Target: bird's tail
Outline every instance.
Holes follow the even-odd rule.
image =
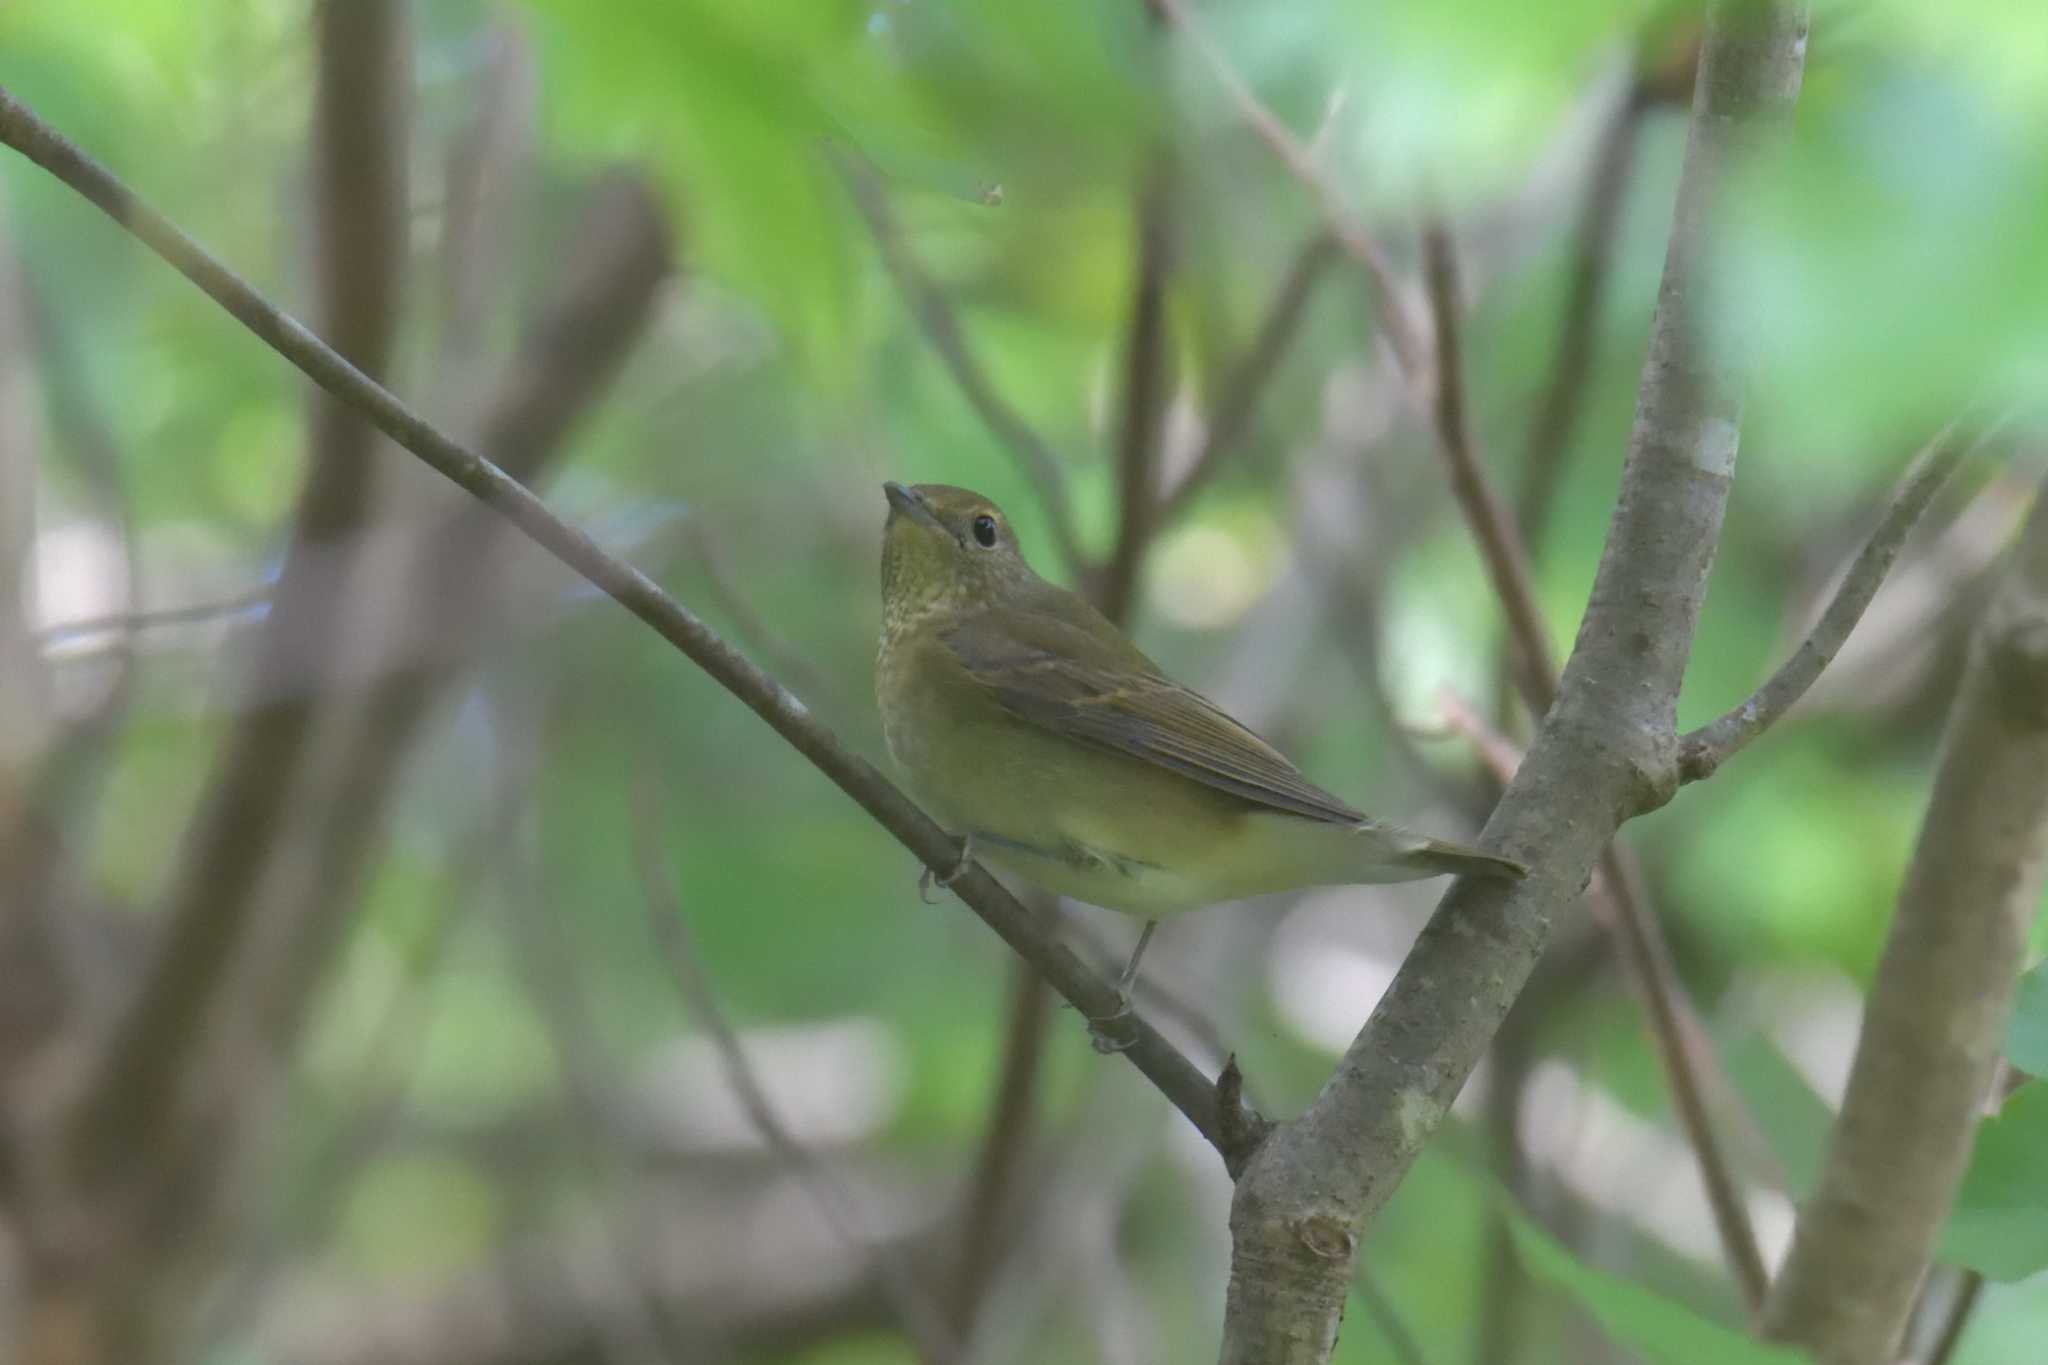
[[[1520,861],[1453,842],[1429,838],[1421,846],[1407,853],[1403,859],[1421,875],[1466,875],[1495,879],[1518,880],[1528,875],[1529,867]]]

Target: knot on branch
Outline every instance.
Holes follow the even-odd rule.
[[[1234,1053],[1228,1056],[1216,1082],[1215,1095],[1218,1108],[1218,1148],[1233,1182],[1241,1176],[1252,1158],[1272,1130],[1273,1124],[1243,1101],[1243,1076]]]
[[[1713,735],[1701,731],[1688,734],[1679,740],[1676,761],[1676,776],[1682,785],[1707,779],[1715,773],[1731,752],[1730,747],[1716,742]]]
[[[1581,708],[1573,739],[1598,755],[1596,763],[1618,779],[1611,789],[1617,793],[1620,822],[1660,809],[1673,799],[1681,783],[1681,739],[1668,719],[1661,722],[1646,719],[1618,720],[1590,706]]]
[[[1628,798],[1631,816],[1639,816],[1660,809],[1674,798],[1682,782],[1682,758],[1680,738],[1669,726],[1640,732],[1636,742],[1624,745],[1623,756],[1629,770]]]
[[[1296,1237],[1311,1253],[1323,1260],[1348,1264],[1355,1254],[1357,1236],[1346,1222],[1328,1214],[1310,1214],[1294,1222],[1293,1229]]]

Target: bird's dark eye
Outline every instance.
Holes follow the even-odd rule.
[[[977,542],[985,548],[993,548],[997,540],[997,524],[993,516],[983,514],[976,517],[970,526]]]

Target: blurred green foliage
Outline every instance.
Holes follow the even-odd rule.
[[[1766,1346],[1730,1328],[1703,1319],[1684,1306],[1619,1277],[1591,1269],[1519,1213],[1509,1212],[1517,1249],[1532,1273],[1578,1297],[1618,1341],[1661,1365],[1792,1365],[1806,1358],[1803,1353]]]
[[[2038,964],[2021,978],[2007,1041],[2006,1056],[2013,1066],[2033,1076],[2048,1073],[2048,966]]]
[[[2048,1090],[2036,1084],[2020,1088],[1981,1126],[1975,1150],[1943,1236],[1942,1255],[1998,1280],[2020,1280],[2048,1269],[2048,1166],[2042,1155],[2048,1148]]]
[[[1130,3],[1095,0],[536,0],[416,4],[412,286],[395,388],[456,421],[472,403],[434,363],[436,254],[449,148],[481,106],[490,34],[509,25],[537,55],[540,140],[489,308],[492,362],[546,292],[582,198],[604,164],[633,162],[663,187],[688,272],[548,492],[752,651],[786,647],[823,683],[806,701],[867,756],[882,755],[869,690],[881,478],[944,479],[994,495],[1042,569],[1057,569],[1037,490],[936,362],[845,190],[842,158],[872,166],[995,386],[1061,454],[1087,546],[1106,548],[1115,524],[1114,428],[1138,168],[1161,142],[1178,153],[1171,354],[1190,412],[1205,411],[1314,220],[1312,203],[1243,129],[1201,63]],[[627,1085],[691,1027],[653,937],[628,835],[634,781],[659,780],[666,853],[702,959],[741,1028],[874,1022],[902,1079],[879,1119],[832,1154],[929,1214],[970,1164],[1001,1052],[1007,955],[953,903],[919,904],[912,860],[721,690],[610,606],[537,569],[529,604],[420,748],[298,1074],[279,1159],[253,1198],[279,1214],[295,1271],[430,1287],[617,1195],[572,1115],[563,1050],[516,947],[521,896],[552,920],[612,1079]],[[1744,173],[1717,306],[1758,343],[1742,470],[1681,710],[1689,725],[1737,702],[1785,650],[1912,448],[1975,393],[2033,384],[2048,343],[2048,24],[2037,6],[1822,3],[1792,149]],[[1465,744],[1395,733],[1372,708],[1330,580],[1371,589],[1382,613],[1380,669],[1402,723],[1429,726],[1438,687],[1492,698],[1501,628],[1428,440],[1386,385],[1364,291],[1343,266],[1327,276],[1239,451],[1153,556],[1136,634],[1167,667],[1255,718],[1324,782],[1368,808],[1451,834],[1469,818],[1438,786],[1476,781]],[[1558,334],[1587,139],[1644,35],[1685,29],[1683,5],[1320,3],[1201,7],[1240,71],[1306,137],[1408,271],[1423,204],[1447,203],[1469,239],[1473,413],[1492,468],[1513,489]],[[1819,979],[1853,997],[1871,974],[1920,811],[1974,584],[1997,546],[1972,532],[1939,557],[1918,543],[1866,628],[1925,648],[1841,666],[1862,673],[1635,831],[1682,964],[1793,1194],[1811,1184],[1834,1077],[1787,1054],[1788,1019],[1845,1040],[1856,1021],[1787,984]],[[6,174],[6,232],[116,441],[147,608],[229,597],[266,581],[303,468],[303,388],[273,356],[63,191],[16,166]],[[1,79],[274,297],[304,307],[309,28],[305,3],[25,0],[0,8]],[[1200,1359],[1213,1344],[1227,1246],[1222,1175],[1161,1103],[1059,1011],[1050,1034],[1034,1180],[1080,1173],[1125,1201],[1109,1232],[1151,1359]],[[1568,649],[1597,564],[1627,435],[1685,128],[1681,109],[1646,113],[1592,338],[1598,351],[1554,514],[1533,540],[1554,642]],[[161,890],[224,727],[247,632],[153,632],[104,788],[79,831],[95,896],[140,918]],[[1600,1230],[1571,1244],[1514,1213],[1513,1242],[1537,1288],[1516,1362],[1551,1361],[1594,1321],[1618,1349],[1661,1361],[1778,1360],[1707,1319],[1730,1309],[1719,1267],[1541,1172],[1559,1207]],[[1365,1254],[1437,1365],[1473,1350],[1496,1200],[1480,1183],[1480,1123],[1462,1110],[1445,1145],[1408,1178]],[[1961,1365],[1996,1365],[2048,1323],[2048,1099],[2026,1086],[1985,1129],[1943,1255],[2018,1284],[1989,1297]],[[1211,911],[1169,928],[1155,962],[1223,1027],[1268,1108],[1291,1113],[1329,1074],[1330,1042],[1304,1034],[1266,964],[1278,907]],[[1635,1007],[1607,972],[1521,1027],[1593,1094],[1668,1137],[1667,1103]],[[1053,1248],[1005,1311],[1006,1360],[1096,1359],[1090,1266]],[[305,1194],[379,1089],[400,1084],[403,1115],[328,1217]],[[895,1336],[864,1331],[775,1358],[815,1365],[909,1360]],[[53,429],[49,517],[89,519],[75,437]],[[2048,1067],[2048,989],[2034,971],[2011,1040],[2016,1065]],[[2020,496],[1978,462],[1937,520]],[[1351,1365],[1394,1359],[1355,1303],[1336,1358]],[[463,1144],[511,1134],[541,1149],[505,1168]],[[394,1000],[424,1015],[404,1056],[385,1050]],[[521,783],[531,841],[491,837]],[[1131,926],[1076,911],[1114,957]],[[472,875],[480,843],[515,864],[502,878]],[[780,640],[717,605],[723,582]],[[537,751],[525,780],[500,758],[519,744]],[[1404,926],[1428,899],[1385,898]]]

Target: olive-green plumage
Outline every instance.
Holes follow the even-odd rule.
[[[1308,781],[1284,756],[1202,697],[1169,679],[1108,620],[1077,596],[1042,579],[1025,564],[1003,513],[979,494],[945,485],[887,486],[889,510],[882,560],[883,625],[877,664],[877,692],[887,743],[914,796],[955,833],[971,837],[974,854],[1048,889],[1111,909],[1157,918],[1215,902],[1322,884],[1398,881],[1454,873],[1519,877],[1520,863],[1368,818]]]

